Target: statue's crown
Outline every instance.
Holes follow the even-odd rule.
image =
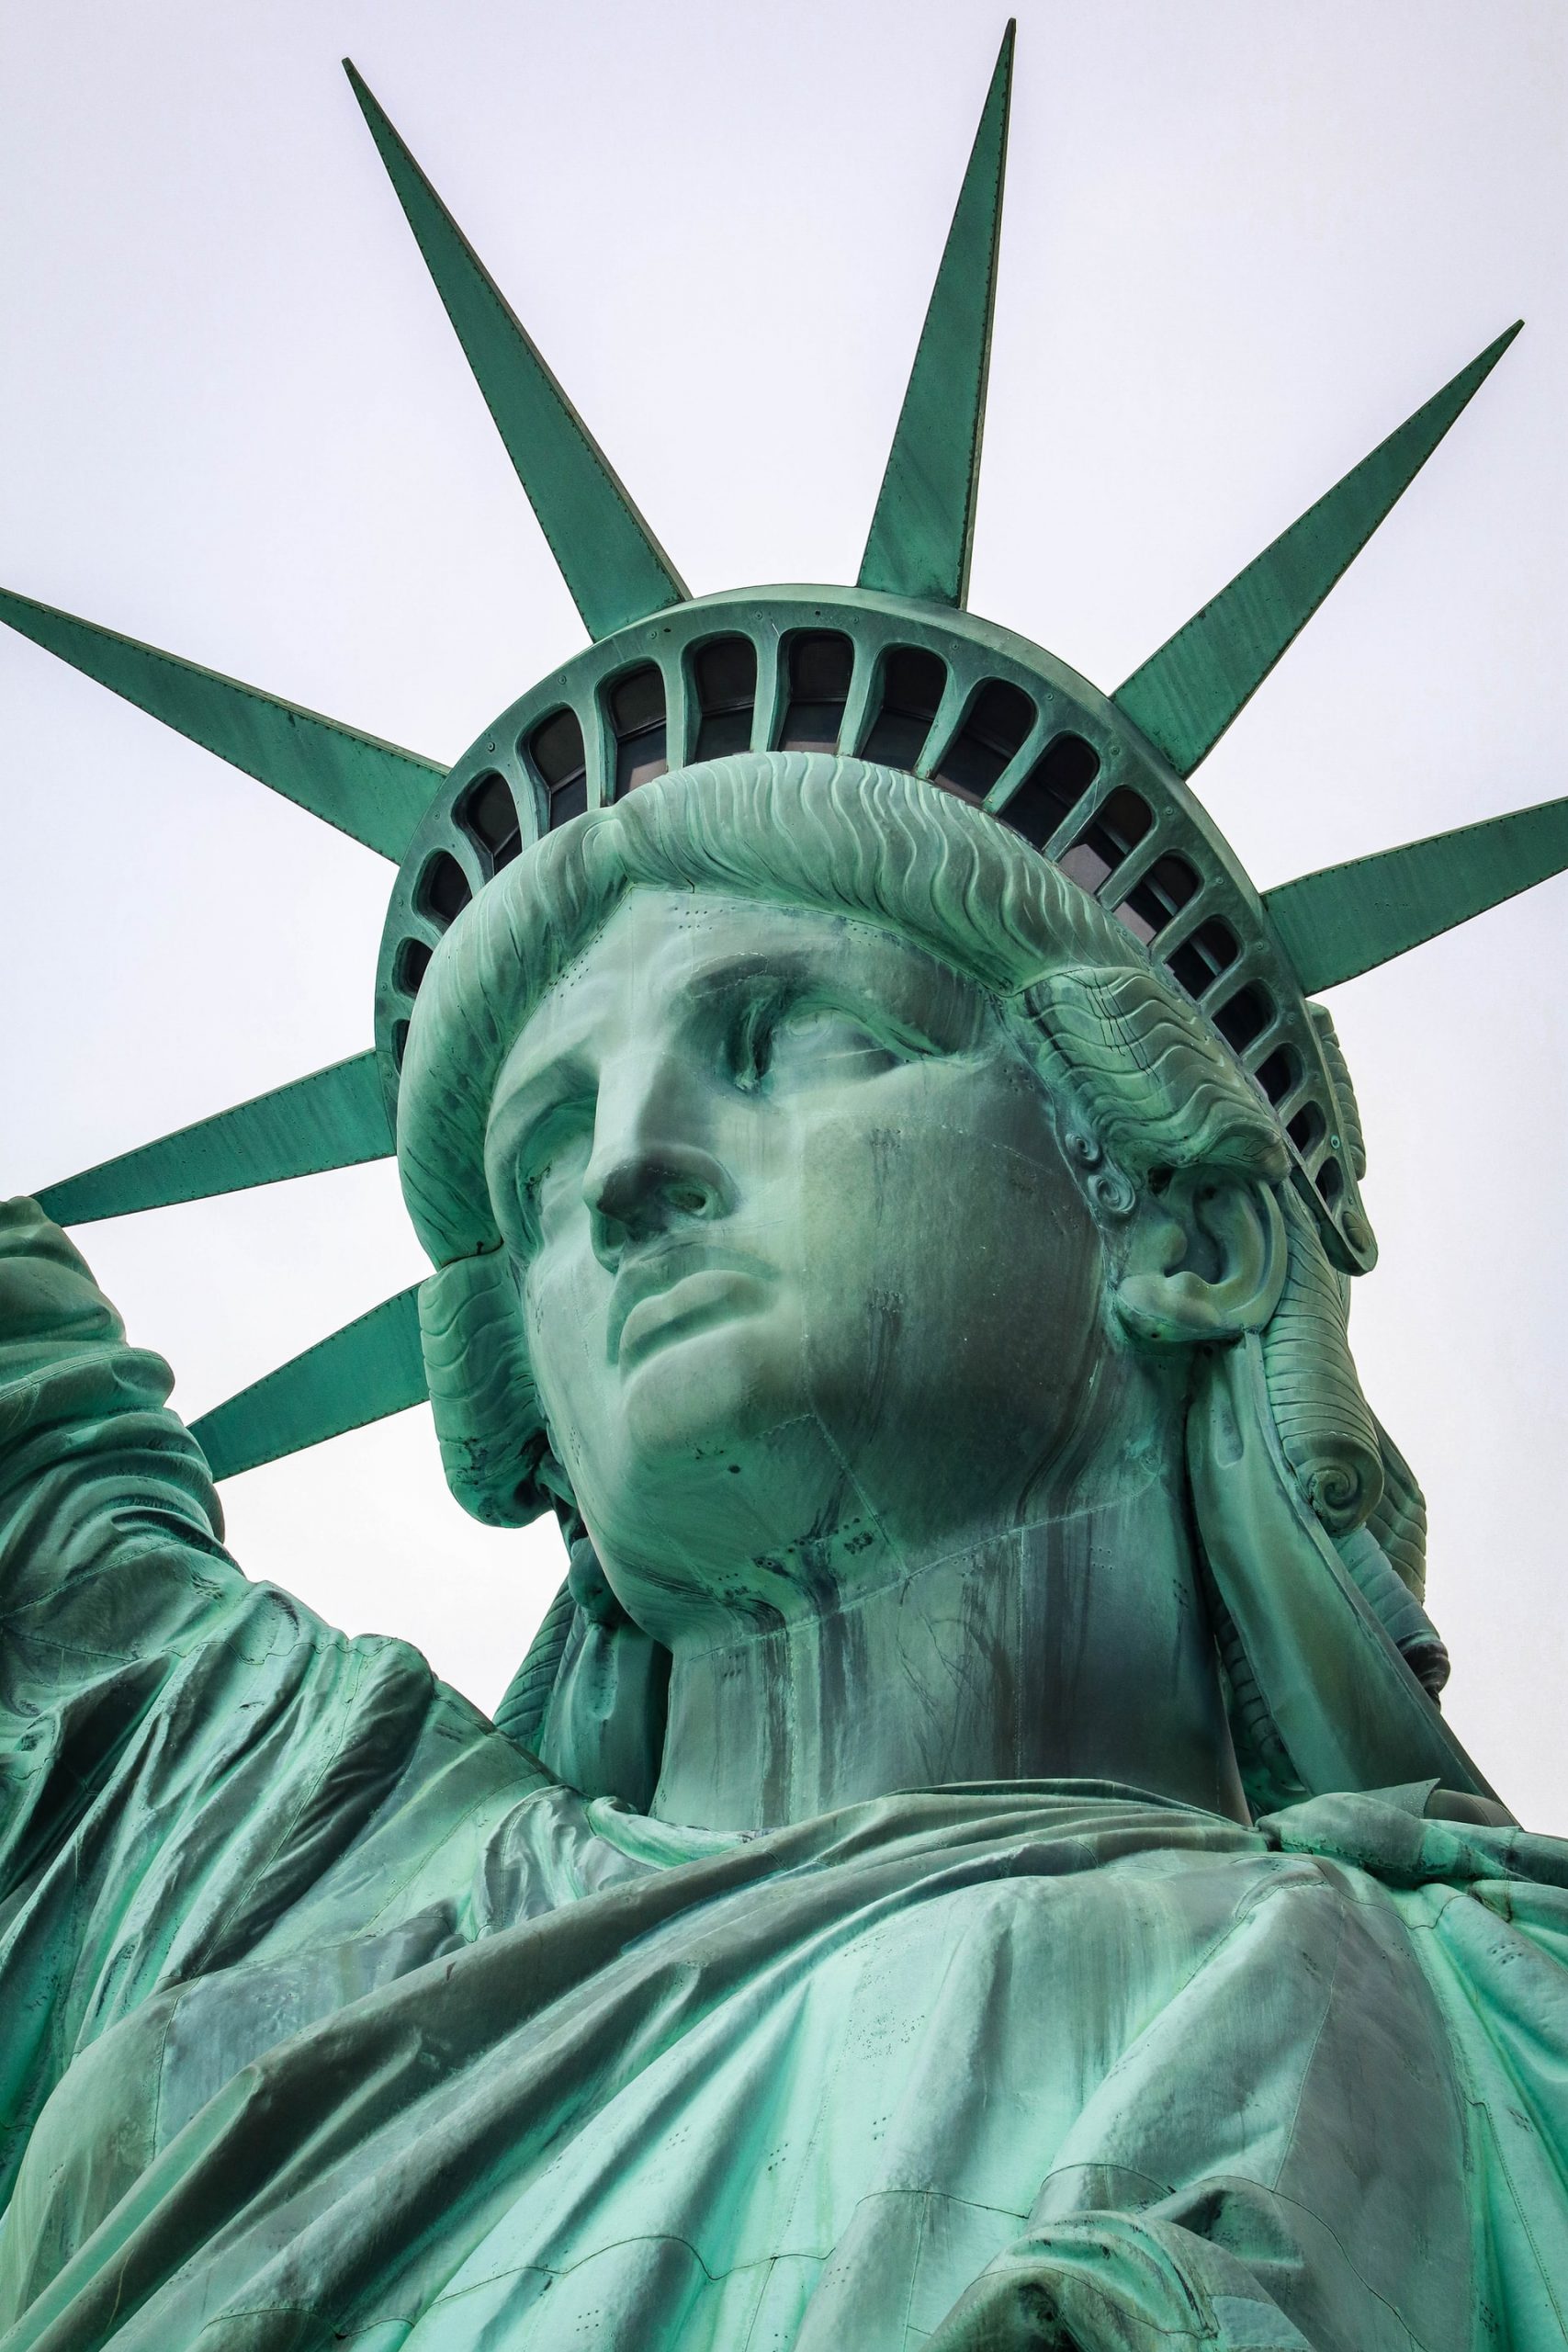
[[[1108,696],[1043,650],[965,611],[985,410],[1014,41],[1010,25],[995,68],[924,325],[855,587],[783,586],[694,600],[592,435],[361,78],[347,67],[358,100],[464,351],[593,642],[497,718],[451,770],[25,598],[0,592],[0,618],[398,865],[376,983],[376,1045],[366,1052],[44,1190],[39,1199],[62,1222],[82,1222],[369,1159],[390,1152],[403,1039],[433,948],[464,907],[529,842],[671,767],[746,749],[823,748],[899,768],[987,811],[1096,897],[1201,1015],[1275,1110],[1331,1259],[1350,1274],[1374,1262],[1353,1103],[1327,1016],[1306,1001],[1568,865],[1568,800],[1559,800],[1309,875],[1259,896],[1190,786],[1191,775],[1397,500],[1518,330],[1507,330],[1347,475]],[[415,1403],[425,1391],[413,1290],[386,1301],[196,1425],[220,1476]]]

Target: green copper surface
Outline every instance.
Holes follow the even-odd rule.
[[[1568,800],[1559,799],[1484,820],[1305,876],[1265,894],[1264,906],[1308,992],[1323,989],[1355,978],[1568,868]]]
[[[1258,892],[1184,782],[1504,347],[1468,368],[1110,699],[1042,650],[962,611],[984,399],[1012,37],[1008,31],[933,298],[858,589],[778,586],[692,603],[367,91],[355,87],[490,404],[597,641],[500,713],[448,775],[20,599],[16,624],[399,860],[376,980],[376,1048],[0,1211],[0,2352],[1560,2352],[1568,2336],[1568,1845],[1520,1830],[1442,1718],[1419,1485],[1365,1397],[1348,1344],[1348,1277],[1373,1264],[1360,1116],[1330,1017],[1305,1000],[1568,862],[1563,801]],[[570,1568],[491,1724],[400,1642],[341,1634],[227,1555],[214,1481],[424,1400],[453,1498],[492,1530],[555,1512]],[[185,1429],[164,1363],[127,1333],[60,1225],[372,1157],[395,1132],[402,1192],[432,1272]]]
[[[353,1165],[389,1155],[394,1145],[371,1050],[299,1079],[41,1190],[36,1196],[47,1214],[64,1226],[82,1224]]]
[[[441,765],[261,691],[26,597],[0,590],[0,620],[174,729],[355,839],[394,860],[400,857],[446,771]]]
[[[1112,697],[1185,777],[1200,764],[1370,538],[1520,330],[1513,325],[1317,502],[1124,682]]]
[[[685,587],[592,436],[351,62],[344,61],[350,82],[448,316],[563,577],[591,635],[597,639],[686,597]]]
[[[1002,42],[925,321],[860,570],[860,586],[958,606],[967,595],[989,364],[1015,34],[1010,22]]]
[[[391,1296],[199,1418],[191,1427],[216,1478],[228,1477],[423,1402],[427,1392],[419,1339],[418,1285]]]
[[[1092,2352],[1401,2352],[1551,2347],[1562,2193],[1568,1852],[1508,1825],[1401,1648],[1431,1630],[1372,1525],[1406,1558],[1411,1514],[1348,1356],[1344,1299],[1265,1101],[1109,911],[983,810],[844,755],[750,752],[660,777],[514,858],[440,943],[412,1015],[400,1102],[400,1173],[434,1272],[186,1433],[66,1238],[26,1202],[0,1210],[0,2002],[12,2020],[1,2115],[0,2346],[6,2352],[288,2352],[355,2339],[394,2352],[552,2352],[564,2338],[680,2352],[770,2338],[781,2352],[1076,2344]],[[571,1573],[507,1711],[527,1748],[486,1722],[400,1643],[344,1638],[222,1553],[210,1479],[423,1387],[425,1369],[454,1492],[502,1523],[548,1497],[563,1517]]]

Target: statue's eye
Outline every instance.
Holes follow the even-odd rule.
[[[738,1029],[733,1053],[735,1081],[744,1089],[773,1091],[787,1086],[853,1081],[895,1068],[905,1057],[895,1045],[851,1010],[820,1000],[798,999],[788,1002],[766,1001],[749,1007]]]
[[[798,1068],[818,1068],[826,1074],[840,1074],[849,1079],[894,1068],[906,1057],[886,1035],[847,1008],[827,1004],[798,1006],[781,1026],[775,1053],[786,1049]]]
[[[767,1077],[773,1060],[773,1042],[781,1009],[775,1000],[754,997],[746,1003],[734,1027],[729,1043],[729,1057],[734,1082],[747,1091],[759,1088]]]

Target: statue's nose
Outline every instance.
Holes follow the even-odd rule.
[[[721,1215],[728,1204],[728,1189],[722,1166],[707,1153],[691,1145],[669,1142],[635,1146],[599,1169],[592,1165],[583,1189],[592,1223],[595,1251],[604,1263],[615,1262],[626,1248],[689,1224]]]
[[[707,1149],[695,1107],[677,1071],[661,1073],[643,1067],[620,1085],[602,1083],[594,1148],[583,1182],[583,1195],[591,1218],[595,1250],[603,1262],[615,1263],[624,1250],[689,1223],[712,1219],[732,1206],[733,1187],[723,1164]]]

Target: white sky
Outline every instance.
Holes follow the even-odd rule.
[[[1003,17],[965,0],[602,0],[573,9],[526,0],[6,1],[0,11],[1,580],[445,760],[582,637],[465,367],[336,63],[352,51],[699,593],[762,581],[852,579]],[[1197,779],[1258,884],[1566,790],[1568,15],[1557,0],[1024,0],[973,605],[1112,686],[1297,513],[1520,311],[1529,327],[1386,527]],[[1568,1830],[1568,1604],[1559,1566],[1568,1293],[1562,1217],[1568,1012],[1560,978],[1566,879],[1331,997],[1362,1099],[1383,1264],[1357,1289],[1356,1345],[1368,1393],[1424,1479],[1433,1513],[1430,1602],[1456,1656],[1450,1717],[1500,1789],[1535,1826]],[[22,641],[2,641],[9,1019],[0,1030],[0,1190],[29,1189],[368,1044],[372,973],[391,869]],[[487,1535],[447,1500],[423,1410],[228,1485],[235,1553],[347,1627],[402,1633],[482,1703],[498,1697],[559,1574],[554,1530]],[[169,1354],[191,1417],[423,1271],[389,1163],[83,1230],[80,1238],[137,1339]]]

